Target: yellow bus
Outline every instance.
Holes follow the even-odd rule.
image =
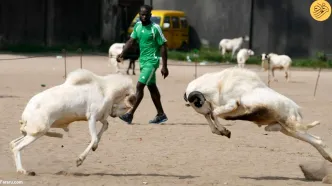
[[[151,21],[152,21],[160,26],[162,30],[164,35],[168,41],[168,48],[171,49],[187,49],[187,48],[189,44],[189,27],[188,23],[187,18],[184,12],[180,11],[172,10],[152,10],[151,14],[152,12]],[[129,28],[128,29],[128,34],[130,35],[133,30],[133,28],[137,21],[139,21],[139,15],[137,14],[133,20]]]

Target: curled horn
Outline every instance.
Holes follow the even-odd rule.
[[[188,101],[191,103],[195,101],[196,99],[197,101],[193,104],[198,108],[202,107],[202,106],[206,100],[204,96],[201,92],[197,91],[194,91],[190,93],[188,97]]]
[[[125,103],[127,107],[133,107],[137,99],[135,94],[130,94],[132,95],[127,96],[125,100]]]

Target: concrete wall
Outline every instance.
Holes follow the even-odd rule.
[[[31,0],[27,1],[15,0],[1,0],[0,5],[0,43],[15,44],[34,44],[51,46],[58,44],[89,44],[97,45],[103,43],[124,42],[126,38],[126,30],[131,20],[139,12],[139,6],[144,3],[152,5],[154,9],[173,9],[186,11],[190,25],[191,23],[190,36],[191,47],[199,47],[202,39],[208,41],[212,47],[218,47],[219,41],[223,38],[232,38],[247,35],[251,36],[251,41],[243,46],[253,48],[256,53],[269,52],[286,53],[292,56],[313,56],[318,51],[325,51],[325,53],[332,53],[332,40],[329,35],[332,31],[332,17],[324,22],[318,22],[312,19],[309,12],[309,8],[312,1],[296,0],[204,0],[97,0]]]
[[[45,45],[50,46],[64,44],[81,44],[98,45],[102,43],[106,43],[110,44],[114,42],[120,42],[125,40],[126,32],[129,23],[138,11],[140,5],[144,4],[144,0],[54,0],[31,0],[27,1],[15,0],[2,0],[0,3],[0,44],[16,44],[39,45]]]
[[[117,20],[120,13],[116,10],[118,10],[116,5],[118,4],[118,0],[102,0],[102,23],[101,27],[102,27],[101,37],[104,41],[111,42],[115,42],[117,34],[116,30],[112,28],[116,28],[118,23],[118,21]]]
[[[276,1],[270,0],[206,0],[153,0],[153,9],[173,9],[185,11],[190,23],[193,28],[190,35],[191,39],[191,43],[194,47],[200,45],[200,40],[205,39],[209,41],[211,46],[217,47],[219,42],[223,38],[232,38],[244,35],[251,35],[251,43],[247,43],[243,46],[253,48],[256,53],[269,52],[286,53],[292,56],[313,56],[318,51],[325,51],[325,53],[332,53],[332,40],[328,34],[332,32],[332,17],[328,20],[324,22],[318,22],[312,19],[310,15],[309,10],[312,1],[294,0],[280,0]]]
[[[101,26],[100,12],[101,6],[101,1],[81,0],[53,0],[54,13],[54,17],[53,21],[54,27],[54,31],[53,38],[56,43],[68,43],[73,44],[77,43],[88,44],[88,41],[95,39],[100,38]]]
[[[253,30],[252,46],[255,51],[264,52],[270,52],[285,53],[294,56],[314,56],[317,51],[325,50],[326,53],[332,53],[332,40],[328,33],[332,33],[332,21],[331,19],[324,22],[318,22],[312,19],[310,15],[309,10],[312,1],[294,0],[281,0],[277,1],[255,0],[254,7]]]
[[[101,37],[103,41],[108,43],[119,42],[125,42],[127,39],[127,30],[131,21],[139,11],[139,7],[144,3],[144,0],[102,0],[102,33]]]
[[[219,45],[218,44],[221,38],[229,38],[238,37],[244,35],[249,35],[250,25],[250,20],[251,0],[204,0],[206,1],[198,0],[153,0],[153,9],[172,9],[181,10],[185,12],[188,16],[188,20],[191,26],[190,41],[192,47],[200,46],[200,40],[204,39],[209,41],[210,45],[215,47]]]
[[[2,39],[11,44],[24,43],[33,43],[35,44],[43,42],[45,38],[45,14],[44,16],[45,5],[46,5],[44,0],[32,0],[28,1],[14,0],[9,1],[7,0],[2,0],[0,3],[0,35]]]

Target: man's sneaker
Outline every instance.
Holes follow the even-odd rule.
[[[119,117],[120,119],[126,122],[128,123],[126,124],[131,124],[133,119],[133,115],[129,113],[127,113]]]
[[[164,114],[160,115],[155,116],[155,118],[154,119],[149,121],[150,124],[159,124],[168,120],[167,116]]]

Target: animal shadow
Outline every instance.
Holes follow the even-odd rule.
[[[209,124],[205,123],[169,123],[165,122],[167,123],[162,123],[157,125],[173,126],[179,125],[190,126],[204,126]],[[147,124],[136,123],[132,123],[132,125],[145,125]],[[235,124],[223,124],[223,126],[232,126]]]
[[[0,98],[18,98],[18,96],[8,95],[0,95]]]
[[[180,175],[164,174],[150,173],[150,174],[132,173],[127,174],[115,173],[84,173],[74,172],[72,173],[64,171],[60,171],[56,173],[55,174],[55,175],[70,176],[78,177],[97,176],[107,176],[124,177],[128,177],[143,176],[162,177],[171,177],[181,179],[192,179],[197,177],[199,176],[185,175]]]
[[[289,83],[303,84],[306,84],[306,82],[302,81],[298,81],[290,80]]]
[[[310,182],[314,182],[309,180],[308,180],[304,178],[296,178],[298,177],[294,178],[290,177],[276,176],[264,176],[254,177],[240,176],[241,179],[246,179],[259,180],[257,181],[262,180],[276,181],[279,180],[290,180],[299,181]]]

